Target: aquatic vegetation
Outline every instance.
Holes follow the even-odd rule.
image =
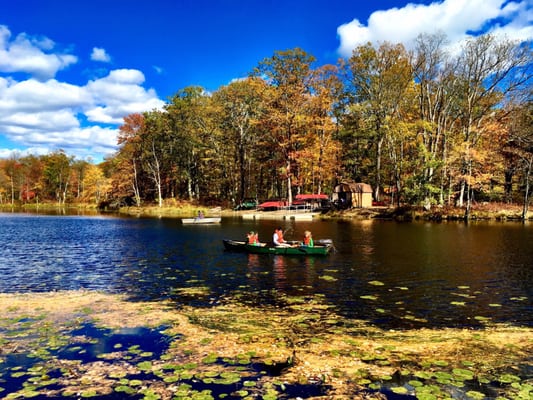
[[[361,295],[360,298],[368,300],[372,300],[373,301],[378,299],[378,296],[372,295]]]
[[[363,321],[348,320],[338,315],[321,296],[279,296],[280,306],[249,306],[229,297],[220,305],[204,308],[180,307],[179,311],[170,303],[129,302],[124,297],[93,292],[60,292],[28,295],[0,295],[0,305],[5,311],[0,319],[0,394],[8,398],[47,396],[92,398],[116,394],[148,399],[281,398],[308,398],[321,395],[379,397],[383,393],[415,396],[420,399],[451,397],[451,390],[475,400],[488,390],[506,398],[531,398],[533,386],[527,379],[527,367],[533,345],[530,329],[485,323],[484,330],[452,329],[382,330]],[[416,318],[406,310],[404,318]]]

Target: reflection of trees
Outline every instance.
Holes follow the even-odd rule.
[[[362,257],[362,261],[366,262],[371,263],[373,255],[375,251],[374,228],[374,221],[370,220],[362,220],[358,222],[362,234],[358,245],[358,249]]]
[[[285,289],[287,286],[287,266],[285,257],[277,255],[273,257],[274,284],[276,289]]]
[[[259,280],[257,276],[260,271],[259,272],[260,268],[259,256],[256,254],[248,254],[248,261],[247,265],[248,269],[248,276],[250,280],[257,284]]]
[[[248,254],[248,268],[251,270],[258,267],[259,265],[259,255],[257,254]]]

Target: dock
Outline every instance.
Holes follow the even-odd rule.
[[[246,220],[267,219],[282,220],[312,221],[315,216],[321,214],[317,212],[293,212],[282,210],[284,211],[262,211],[246,213],[242,214],[242,218]]]

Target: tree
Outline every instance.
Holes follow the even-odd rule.
[[[336,138],[338,127],[335,114],[337,103],[340,98],[342,87],[338,74],[338,69],[331,65],[325,65],[311,72],[310,86],[312,91],[309,101],[309,126],[304,145],[300,153],[300,157],[302,165],[302,186],[310,187],[310,192],[319,194],[323,192],[326,186],[333,187],[339,172],[339,165],[340,144]]]
[[[84,191],[83,192],[83,199],[86,201],[93,202],[96,204],[98,204],[106,199],[111,187],[108,180],[105,176],[101,168],[93,164],[89,164],[85,171],[83,182]]]
[[[20,161],[22,169],[21,196],[22,201],[30,201],[32,200],[39,201],[42,190],[42,186],[43,164],[41,157],[31,155],[21,157]]]
[[[253,157],[252,153],[258,139],[257,121],[263,113],[263,94],[266,90],[265,83],[262,79],[255,77],[250,77],[244,80],[236,81],[221,88],[213,94],[213,100],[218,107],[219,123],[225,135],[225,139],[229,145],[228,157],[224,160],[228,166],[227,171],[232,172],[236,169],[238,174],[230,173],[228,178],[232,181],[234,176],[238,176],[237,180],[231,184],[231,195],[238,198],[239,204],[246,197],[250,197],[250,184],[252,180],[253,169]],[[236,161],[237,165],[233,169],[232,162]]]
[[[530,46],[507,40],[498,41],[493,35],[486,34],[467,41],[457,61],[455,68],[456,74],[454,86],[456,121],[462,137],[464,151],[461,160],[462,178],[460,182],[459,206],[463,206],[465,194],[467,202],[464,218],[468,219],[470,211],[472,196],[470,181],[475,168],[479,168],[472,156],[484,132],[482,122],[495,116],[494,108],[528,85],[531,80],[532,51]]]
[[[67,197],[71,174],[71,168],[73,157],[65,154],[64,150],[59,150],[43,157],[44,166],[43,177],[45,190],[58,201],[60,205],[65,204]]]
[[[413,73],[418,93],[419,122],[418,127],[420,150],[422,161],[417,179],[419,183],[420,192],[416,193],[416,197],[424,200],[425,206],[430,206],[434,195],[438,195],[438,203],[442,205],[445,200],[445,186],[448,181],[447,177],[448,136],[453,124],[452,112],[453,100],[451,87],[454,78],[449,56],[444,50],[447,40],[443,32],[434,34],[423,34],[418,36],[412,62]],[[440,167],[440,175],[437,176],[437,172]]]
[[[3,168],[4,160],[0,160],[0,204],[4,204],[7,200],[8,196],[7,195],[8,191],[7,189],[9,186],[9,179],[5,173]]]
[[[79,199],[83,198],[85,174],[90,165],[91,165],[89,161],[81,160],[73,160],[72,167],[73,180],[72,185],[76,187],[76,198]]]
[[[383,146],[390,124],[394,121],[401,120],[402,114],[402,101],[412,82],[412,72],[408,56],[402,44],[393,45],[389,43],[383,43],[377,48],[370,43],[355,48],[346,66],[346,93],[349,103],[358,107],[348,107],[347,111],[352,112],[356,111],[359,115],[360,126],[370,137],[368,143],[375,147],[373,188],[374,186],[374,198],[379,201],[382,188],[382,168]]]
[[[530,100],[528,104],[516,107],[511,112],[511,120],[509,124],[509,132],[507,145],[503,151],[514,156],[513,158],[516,162],[517,167],[522,173],[523,199],[522,220],[526,220],[528,212],[530,200],[533,175],[533,131],[531,128],[533,125],[533,102]]]
[[[163,179],[163,167],[166,153],[168,149],[167,144],[164,114],[159,111],[144,112],[144,129],[140,131],[141,161],[143,169],[147,171],[153,183],[156,195],[156,199],[159,207],[163,207],[163,193],[162,189]]]
[[[288,203],[292,204],[292,193],[293,181],[298,182],[298,172],[299,164],[298,153],[302,142],[301,138],[307,131],[309,127],[308,103],[311,95],[310,83],[311,71],[311,65],[316,59],[299,48],[290,50],[278,51],[270,58],[264,59],[254,71],[255,76],[264,76],[272,89],[270,98],[262,121],[265,130],[270,133],[270,145],[274,147],[280,156],[278,168],[280,176],[286,178]]]
[[[215,127],[212,120],[209,100],[203,88],[192,86],[179,91],[166,107],[168,122],[169,138],[169,153],[176,162],[172,169],[178,181],[185,181],[185,190],[189,200],[200,200],[201,186],[206,190],[210,190],[207,183],[216,168],[207,166],[217,157],[216,151],[216,136]]]
[[[16,191],[21,181],[21,166],[18,155],[14,154],[7,160],[5,160],[3,167],[4,172],[8,179],[10,197],[11,205],[14,205],[16,196]],[[20,194],[20,189],[18,193]]]
[[[115,179],[113,179],[115,190],[121,197],[133,195],[137,208],[141,206],[141,191],[139,174],[141,155],[141,134],[145,128],[143,115],[138,113],[128,115],[124,119],[124,124],[120,126],[119,130],[118,139],[119,150],[116,156],[117,162],[115,168]]]

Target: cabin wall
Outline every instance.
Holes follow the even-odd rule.
[[[365,192],[356,189],[356,191],[350,190],[350,186],[346,185],[338,185],[334,190],[332,194],[332,202],[340,206],[340,208],[365,208],[372,207],[372,191],[365,191]]]

